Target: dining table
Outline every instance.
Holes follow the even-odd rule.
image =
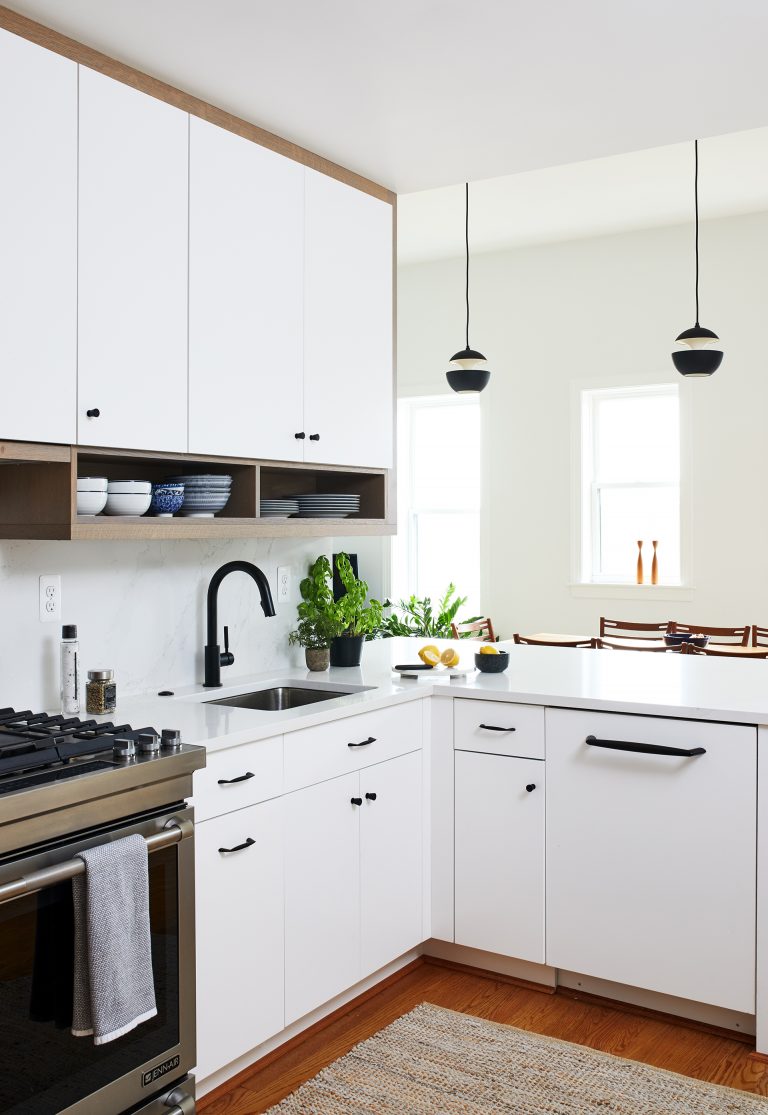
[[[680,653],[681,646],[667,646],[663,638],[630,638],[600,637],[604,647],[622,650],[631,649],[644,651],[665,649],[671,653]],[[707,647],[710,656],[764,658],[768,651],[768,647],[708,642]],[[539,632],[522,636],[545,643],[569,643],[583,642],[599,636],[569,633]]]

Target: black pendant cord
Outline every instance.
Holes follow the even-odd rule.
[[[699,328],[699,216],[698,193],[698,140],[695,140],[695,173],[694,178],[695,222],[695,300],[696,304],[695,327]]]
[[[469,217],[468,209],[469,209],[468,181],[465,185],[465,244],[466,260],[465,283],[466,321],[466,349],[469,350],[469,317],[470,313],[469,306]]]

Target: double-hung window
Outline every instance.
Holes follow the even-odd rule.
[[[401,399],[398,405],[398,536],[393,540],[391,590],[394,601],[413,595],[431,597],[433,606],[451,582],[455,584],[458,595],[469,598],[459,617],[480,613],[480,408],[477,396],[439,396]]]
[[[581,392],[581,580],[585,583],[633,583],[636,579],[639,544],[641,541],[645,583],[651,583],[651,568],[655,541],[658,559],[658,584],[681,584],[680,408],[677,385],[661,385],[585,390]]]

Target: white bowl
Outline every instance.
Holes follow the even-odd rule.
[[[105,514],[110,515],[122,515],[141,516],[149,509],[151,502],[151,492],[135,494],[115,493],[110,492],[107,496]]]
[[[123,481],[109,481],[107,490],[110,495],[114,494],[135,495],[143,494],[151,495],[151,482],[141,480],[127,480]]]
[[[108,487],[108,479],[104,477],[77,477],[77,492],[106,492]]]
[[[108,498],[106,491],[100,491],[88,490],[84,491],[78,490],[77,495],[77,514],[90,515],[99,515],[103,510]]]

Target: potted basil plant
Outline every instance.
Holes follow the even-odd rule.
[[[331,641],[344,630],[344,625],[337,615],[332,588],[332,572],[329,560],[325,555],[320,555],[309,569],[308,576],[300,582],[301,601],[298,606],[298,625],[289,635],[289,644],[304,646],[306,667],[311,671],[323,671],[329,668]]]
[[[335,614],[341,626],[341,632],[331,641],[330,662],[331,666],[356,666],[360,664],[363,645],[367,635],[376,632],[381,624],[383,616],[383,605],[377,600],[368,598],[368,583],[356,577],[347,554],[339,553],[335,561],[341,581],[346,591],[335,603]]]

